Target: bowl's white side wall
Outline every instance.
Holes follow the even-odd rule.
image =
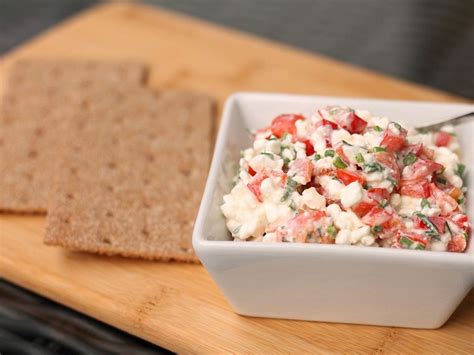
[[[381,325],[420,328],[437,328],[446,321],[472,287],[472,283],[467,277],[469,265],[460,263],[452,264],[448,262],[427,263],[423,260],[408,258],[385,259],[382,254],[370,259],[365,253],[355,254],[348,248],[327,250],[332,246],[327,246],[326,250],[307,250],[297,253],[287,253],[283,250],[277,251],[264,248],[241,250],[217,247],[203,251],[201,257],[206,267],[237,313],[253,316]]]

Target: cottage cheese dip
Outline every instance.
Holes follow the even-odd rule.
[[[341,244],[408,249],[461,252],[465,251],[471,227],[465,212],[466,189],[463,185],[464,165],[460,162],[458,141],[452,126],[447,126],[438,132],[419,132],[383,117],[372,116],[368,111],[358,110],[343,106],[331,106],[316,110],[310,118],[297,114],[283,114],[274,118],[270,126],[255,132],[253,146],[242,151],[239,171],[232,191],[224,196],[221,208],[228,228],[234,239],[243,241]]]

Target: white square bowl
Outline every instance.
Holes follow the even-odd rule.
[[[288,112],[314,113],[315,108],[325,105],[343,104],[369,111],[412,126],[438,121],[474,110],[473,105],[459,104],[361,99],[254,93],[236,93],[228,99],[224,110],[213,159],[193,235],[193,246],[200,259],[237,313],[250,316],[421,328],[436,328],[443,325],[472,287],[474,282],[474,242],[470,242],[465,253],[456,253],[315,244],[234,242],[226,228],[224,218],[220,211],[223,195],[230,191],[233,178],[236,174],[241,150],[252,145],[248,132],[266,126],[278,114]],[[463,161],[468,168],[468,186],[474,187],[474,135],[474,121],[457,126],[463,152]],[[474,221],[473,205],[474,195],[471,189],[468,194],[468,213],[470,220]]]

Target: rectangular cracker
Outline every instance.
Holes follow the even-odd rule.
[[[85,111],[90,101],[97,97],[105,94],[110,89],[118,86],[132,88],[139,87],[144,84],[147,69],[143,64],[123,62],[65,61],[57,61],[37,59],[23,59],[10,66],[0,111],[0,211],[31,213],[45,213],[47,209],[47,202],[54,173],[54,165],[58,151],[62,150],[58,141],[62,134],[64,123],[73,115],[79,120],[84,119],[80,113]]]
[[[198,261],[192,249],[191,237],[193,225],[201,197],[210,162],[213,125],[213,104],[210,99],[198,94],[179,92],[166,92],[154,93],[148,90],[115,90],[101,100],[92,101],[89,107],[89,119],[79,125],[76,119],[65,137],[67,144],[59,161],[58,179],[53,192],[49,210],[45,244],[58,245],[74,250],[159,260]]]

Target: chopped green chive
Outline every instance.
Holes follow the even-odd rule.
[[[415,242],[410,239],[406,236],[402,236],[399,241],[400,243],[400,244],[409,249],[421,250],[425,250],[425,246],[422,244],[418,242]]]
[[[392,122],[395,127],[399,130],[403,129],[402,128],[402,127],[399,123],[395,122]]]
[[[289,208],[294,211],[298,210],[297,209],[295,202],[294,203],[293,199],[289,205]]]
[[[422,221],[428,228],[428,230],[423,233],[427,236],[431,237],[435,237],[439,236],[438,230],[437,229],[434,225],[424,214],[420,213],[415,213],[415,214],[418,218],[422,220]]]
[[[458,198],[457,201],[459,205],[462,205],[463,204],[465,200],[464,196],[462,196]]]
[[[333,164],[336,168],[341,169],[347,168],[348,165],[338,156],[333,160]]]
[[[398,185],[398,181],[394,179],[390,176],[386,179],[388,179],[390,181],[393,186],[397,186]]]
[[[379,147],[377,146],[373,148],[374,152],[383,152],[387,151],[387,149],[383,147]]]
[[[366,161],[365,160],[362,154],[359,152],[358,154],[357,152],[356,158],[355,156],[357,163],[362,164]]]
[[[382,199],[379,204],[379,207],[386,208],[384,207],[388,206],[389,203],[388,202],[386,199]]]
[[[440,176],[437,176],[436,181],[441,184],[445,185],[447,184],[447,180],[444,178]]]
[[[336,238],[337,232],[337,231],[334,225],[330,225],[327,229],[327,233],[334,239]]]
[[[365,183],[363,186],[364,189],[369,190],[372,186],[369,184]]]
[[[429,201],[425,198],[424,197],[421,201],[421,206],[423,210],[426,207],[428,207],[429,209],[430,205]]]
[[[383,229],[383,227],[379,225],[375,225],[377,226],[373,226],[371,229],[372,233],[375,234],[376,234],[382,231]]]
[[[270,141],[274,141],[277,140],[277,137],[273,135],[266,140]]]
[[[417,156],[415,154],[411,153],[410,153],[404,157],[403,160],[403,164],[407,166],[412,164],[417,160]]]
[[[346,145],[351,146],[353,146],[353,145],[344,140],[341,141]]]
[[[232,232],[232,236],[238,236],[239,233],[242,226],[243,225],[239,225],[239,226],[235,228]]]
[[[314,160],[318,161],[319,160],[321,159],[321,155],[319,154],[315,154],[314,156]]]
[[[453,234],[453,233],[447,220],[445,223],[446,227],[448,230],[452,238]]]
[[[405,246],[407,248],[411,248],[412,244],[413,246],[413,241],[408,238],[409,237],[403,236],[402,236],[399,241],[401,245]]]
[[[381,127],[377,125],[378,126],[374,126],[373,129],[377,132],[382,132],[383,130]]]
[[[462,178],[464,174],[466,167],[464,164],[458,164],[457,166],[456,173],[458,176]]]
[[[290,177],[288,177],[286,184],[284,193],[280,201],[281,202],[283,202],[287,200],[298,184],[297,182]]]
[[[369,173],[380,171],[383,171],[384,169],[380,164],[376,162],[371,162],[373,163],[364,164],[363,168],[364,170],[364,172]]]
[[[272,153],[266,152],[262,152],[259,154],[264,155],[268,157],[273,160],[274,160],[274,155]]]
[[[333,150],[326,150],[324,156],[327,157],[334,157],[335,155],[335,151]]]

